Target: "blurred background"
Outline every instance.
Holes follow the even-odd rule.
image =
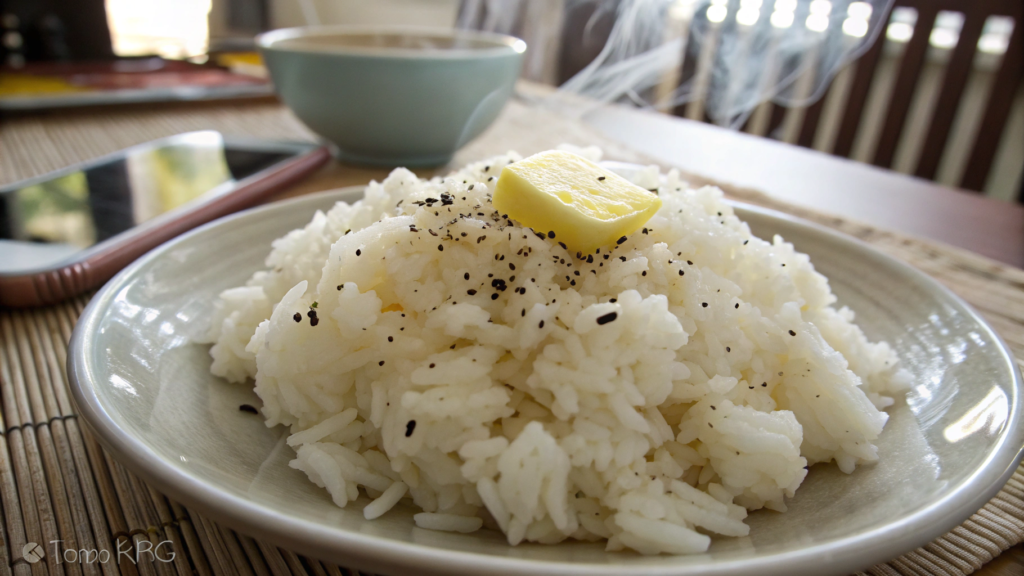
[[[1021,202],[1024,176],[1024,91],[1022,87],[1021,0],[351,0],[1,0],[0,110],[30,107],[71,94],[89,95],[107,88],[194,95],[184,87],[218,88],[229,97],[266,97],[271,93],[251,37],[264,30],[311,24],[408,25],[491,30],[521,36],[530,45],[522,76],[528,80],[562,88],[541,103],[578,116],[602,102],[642,107],[814,149],[1010,201]]]

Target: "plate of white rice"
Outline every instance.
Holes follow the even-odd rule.
[[[451,574],[845,574],[912,550],[956,526],[998,491],[1020,459],[1020,374],[1002,340],[967,305],[931,279],[857,241],[786,215],[727,201],[716,187],[692,188],[674,172],[617,166],[619,172],[658,195],[663,205],[642,229],[590,254],[572,253],[549,232],[532,230],[492,208],[491,195],[503,167],[522,159],[514,151],[427,181],[399,168],[381,182],[277,203],[218,220],[158,248],[115,277],[90,303],[73,335],[68,371],[78,406],[107,449],[156,487],[215,519],[252,536],[341,565],[384,573]]]

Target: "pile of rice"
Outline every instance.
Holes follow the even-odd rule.
[[[637,184],[657,189],[664,206],[640,231],[591,255],[569,253],[557,241],[495,213],[489,198],[503,166],[521,159],[513,152],[471,165],[442,179],[421,180],[408,170],[396,169],[382,183],[370,183],[361,202],[340,204],[275,242],[264,271],[220,296],[209,336],[213,373],[239,383],[254,378],[267,426],[290,426],[287,442],[298,454],[291,463],[344,507],[364,493],[374,500],[362,509],[366,518],[377,518],[406,497],[422,510],[414,519],[421,528],[470,532],[485,526],[503,531],[509,543],[606,540],[609,551],[629,548],[645,554],[705,552],[713,535],[745,536],[747,511],[764,508],[783,512],[812,464],[833,461],[845,472],[877,459],[875,443],[888,417],[882,411],[910,381],[888,344],[868,342],[848,308],[836,309],[827,279],[781,238],[760,240],[737,218],[717,187],[689,188],[674,171],[662,178],[654,167],[639,175]]]

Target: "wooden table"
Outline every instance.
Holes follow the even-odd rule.
[[[790,212],[861,238],[873,246],[922,269],[957,292],[988,318],[1019,356],[1024,358],[1024,272],[965,251],[915,239],[907,234],[933,238],[1019,267],[1024,265],[1024,212],[1021,208],[965,194],[862,165],[672,117],[617,108],[600,109],[579,122],[513,101],[493,128],[457,154],[454,165],[514,149],[526,155],[562,142],[601,145],[611,159],[679,166],[694,180],[718,181],[732,196]],[[63,531],[75,521],[76,506],[88,508],[95,535],[130,544],[155,532],[165,538],[177,533],[195,566],[217,573],[240,561],[273,569],[274,574],[337,573],[336,569],[233,533],[152,491],[104,454],[77,426],[73,411],[44,421],[11,410],[8,393],[25,396],[47,381],[58,391],[63,381],[60,358],[70,322],[80,312],[81,302],[32,313],[0,311],[0,408],[9,435],[0,435],[0,493],[8,536],[20,510],[39,510],[40,517],[26,523],[30,535],[44,519]],[[0,184],[32,176],[155,138],[192,130],[216,129],[233,136],[309,139],[313,136],[282,107],[266,102],[132,107],[101,110],[79,110],[0,119]],[[929,551],[920,550],[872,570],[872,574],[966,573],[971,567],[984,576],[1024,575],[1024,549],[1018,544],[981,567],[990,558],[969,550],[984,550],[993,556],[1008,546],[984,535],[972,549],[944,536],[939,542],[959,572],[930,570]],[[278,197],[290,196],[382,178],[388,170],[331,163]],[[989,505],[972,519],[968,535],[1000,532],[1003,543],[1024,541],[1024,488],[1019,488],[1019,509],[1008,515]],[[12,478],[26,471],[47,475],[51,487],[63,480],[65,488],[47,493],[47,484]],[[46,354],[22,334],[32,326],[44,328],[37,336]],[[110,530],[96,523],[92,509],[106,510]],[[1024,474],[1018,472],[1013,481],[1024,487]],[[18,550],[0,548],[0,559]],[[25,573],[23,560],[14,571]],[[188,575],[187,563],[177,574]],[[0,561],[0,575],[8,572]]]
[[[691,120],[618,106],[609,106],[585,115],[584,122],[609,137],[663,162],[715,182],[755,189],[787,202],[872,225],[945,242],[1024,269],[1024,205],[1007,203],[824,153]]]

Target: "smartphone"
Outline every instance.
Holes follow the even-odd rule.
[[[133,260],[162,243],[198,225],[255,204],[305,176],[327,161],[330,153],[320,145],[226,138],[217,131],[198,131],[149,142],[89,162],[0,188],[0,306],[28,306],[50,304],[98,287]]]

